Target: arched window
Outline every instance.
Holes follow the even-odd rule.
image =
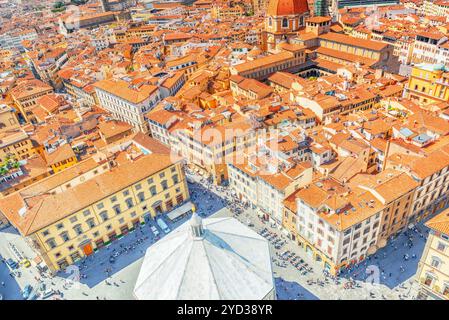
[[[269,17],[268,22],[269,26],[272,26],[272,19],[273,18]]]
[[[282,26],[283,28],[287,28],[288,26],[288,19],[287,18],[283,18],[282,22]]]

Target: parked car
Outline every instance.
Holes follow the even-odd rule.
[[[28,299],[30,296],[32,289],[33,289],[31,285],[29,285],[29,284],[25,286],[22,292],[22,295],[23,299]]]
[[[156,221],[159,227],[167,234],[170,232],[170,229],[166,223],[160,218],[159,217]]]
[[[159,232],[155,226],[151,226],[150,229],[156,238],[159,234]]]
[[[32,265],[31,264],[29,260],[25,258],[26,259],[23,259],[20,263],[20,265],[25,266],[23,267],[28,268]]]
[[[12,269],[16,269],[18,266],[17,262],[16,262],[10,258],[9,258],[6,260],[6,264]]]

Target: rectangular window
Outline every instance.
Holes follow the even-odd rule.
[[[56,247],[57,246],[55,241],[52,237],[50,240],[49,238],[46,242],[48,246],[52,249]]]
[[[437,268],[439,268],[440,264],[440,261],[437,259],[433,258],[431,263],[432,267]]]
[[[87,220],[86,223],[88,224],[89,228],[93,228],[95,227],[95,223],[93,218],[91,218]]]
[[[73,223],[77,221],[77,217],[75,215],[74,217],[72,217],[68,220],[72,223]]]
[[[80,224],[79,224],[75,226],[74,225],[74,230],[75,232],[78,236],[82,234],[83,232],[82,228]]]
[[[70,240],[67,232],[65,232],[60,235],[63,241],[66,242]]]
[[[103,221],[107,221],[108,220],[108,216],[106,211],[102,211],[104,212],[100,213],[100,217],[101,217]]]

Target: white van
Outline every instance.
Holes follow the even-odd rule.
[[[160,218],[159,217],[156,221],[159,227],[167,234],[170,232],[170,229],[164,221]]]

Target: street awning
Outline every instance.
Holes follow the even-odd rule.
[[[193,209],[193,203],[189,202],[188,202],[168,213],[167,216],[170,221],[174,221],[175,220],[181,216],[185,214]]]

